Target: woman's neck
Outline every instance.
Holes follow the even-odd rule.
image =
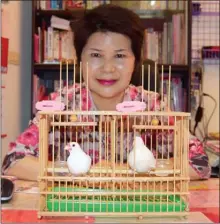
[[[91,92],[92,98],[95,105],[97,109],[97,110],[104,111],[116,111],[116,106],[117,104],[122,102],[124,97],[124,92],[123,92],[120,94],[112,98],[104,98],[97,94],[93,92]]]

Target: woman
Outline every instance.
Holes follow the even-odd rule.
[[[129,100],[141,100],[142,94],[141,88],[130,85],[131,79],[133,78],[140,67],[141,61],[141,52],[143,41],[144,29],[138,16],[130,10],[112,5],[103,5],[89,11],[73,28],[74,34],[74,43],[78,60],[82,62],[82,71],[84,80],[87,80],[87,68],[89,72],[88,78],[89,94],[87,100],[86,86],[82,85],[82,90],[78,84],[68,88],[68,93],[69,101],[68,106],[70,110],[76,109],[89,110],[106,110],[110,111],[115,110],[117,104]],[[18,137],[15,142],[10,144],[10,150],[3,163],[3,173],[9,175],[14,175],[22,179],[37,180],[39,166],[38,159],[38,117],[36,117],[31,123],[27,130]],[[210,167],[208,163],[208,158],[204,151],[201,143],[196,139],[192,137],[190,141],[190,175],[191,179],[208,178],[210,175]],[[159,95],[152,94],[152,92],[144,91],[144,100],[150,110],[161,110],[162,108]],[[56,100],[60,97],[58,90],[50,95],[51,100]],[[70,95],[76,91],[76,105],[73,106],[73,100]],[[65,98],[67,89],[63,87],[61,95],[62,99]],[[99,157],[92,152],[87,147],[87,152],[92,156]],[[80,104],[79,96],[82,96],[81,100],[82,104]]]

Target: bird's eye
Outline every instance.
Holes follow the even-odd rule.
[[[75,144],[72,144],[72,147],[75,147]]]

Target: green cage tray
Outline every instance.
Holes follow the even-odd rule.
[[[185,202],[178,196],[171,195],[167,196],[166,194],[162,195],[158,195],[152,196],[153,195],[137,196],[130,195],[128,190],[128,196],[115,196],[114,201],[112,196],[69,196],[66,198],[66,196],[62,195],[59,196],[55,194],[54,195],[50,194],[47,195],[47,207],[49,211],[53,211],[68,212],[180,212],[185,210],[186,206]],[[52,189],[55,192],[83,192],[83,191],[97,192],[101,191],[98,189],[90,189],[74,188],[56,187]],[[103,192],[105,190],[100,190]],[[162,201],[162,203],[159,202]]]

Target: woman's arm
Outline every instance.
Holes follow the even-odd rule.
[[[189,174],[190,180],[199,180],[200,178],[200,177],[196,171],[195,171],[191,165],[189,165]]]
[[[36,174],[36,173],[38,169],[38,135],[39,135],[38,130],[38,128],[34,123],[30,124],[28,128],[17,137],[15,141],[10,143],[9,146],[9,150],[4,159],[2,166],[2,174],[5,175],[12,175],[22,179],[31,179],[36,180],[37,175]],[[24,177],[27,176],[27,178]]]
[[[38,158],[31,156],[25,156],[24,158],[19,160],[5,172],[5,175],[14,176],[16,176],[18,179],[27,180],[37,181],[38,176],[39,172],[39,163]]]
[[[14,176],[15,176],[19,179],[26,180],[37,181],[38,179],[40,167],[39,158],[32,156],[25,156],[24,158],[19,160],[5,172],[5,175]],[[48,166],[51,166],[51,162],[49,160],[48,162]]]

